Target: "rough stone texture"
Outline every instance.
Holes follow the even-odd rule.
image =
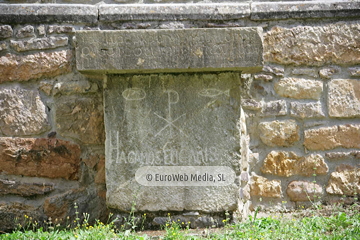
[[[51,77],[59,75],[65,73],[70,72],[71,66],[72,54],[70,50],[61,50],[63,51],[49,52],[45,53],[45,52],[36,53],[24,56],[20,56],[9,54],[0,57],[0,83],[8,81],[26,81],[32,79],[43,77]]]
[[[334,67],[327,67],[320,69],[319,72],[320,77],[324,79],[330,79],[334,74],[339,72],[339,69]]]
[[[26,90],[18,88],[0,88],[0,130],[4,135],[11,136],[20,136],[38,134],[42,133],[50,129],[50,127],[45,107],[41,99],[38,91],[34,90]]]
[[[293,181],[289,183],[289,184],[286,191],[287,195],[290,197],[291,201],[308,201],[319,200],[323,195],[323,190],[321,186],[315,183],[310,182],[306,181]]]
[[[292,70],[292,74],[295,75],[305,75],[310,77],[317,78],[318,76],[318,74],[317,69],[313,68],[296,68]]]
[[[15,181],[10,180],[0,179],[0,195],[5,195],[10,194],[24,196],[26,197],[38,195],[42,195],[46,193],[50,192],[54,190],[54,186],[53,184],[45,183],[26,183]]]
[[[273,180],[271,181],[264,177],[253,174],[251,178],[251,182],[250,191],[251,196],[271,197],[278,198],[282,197],[281,181],[279,180]]]
[[[0,42],[0,51],[3,51],[8,49],[8,45],[7,42]]]
[[[48,34],[52,34],[55,33],[59,34],[64,33],[73,33],[75,32],[75,28],[71,26],[65,26],[55,25],[51,25],[49,26],[48,27],[48,31],[47,29]]]
[[[242,70],[252,72],[261,70],[262,66],[262,28],[252,28],[202,29],[139,30],[105,31],[76,31],[77,46],[76,48],[77,60],[77,68],[81,71],[103,71],[116,73],[131,72],[154,72],[207,71]]]
[[[174,5],[168,4],[151,4],[122,6],[109,4],[110,5],[99,5],[99,20],[107,22],[109,21],[134,20],[146,21],[159,19],[166,20],[209,20],[209,16],[211,20],[226,20],[244,18],[250,16],[250,5],[245,3],[210,4],[202,3],[197,4],[178,4]]]
[[[352,67],[354,68],[349,68],[350,75],[356,77],[360,77],[360,67]]]
[[[78,179],[77,173],[79,168],[80,160],[80,146],[70,142],[54,138],[50,139],[40,138],[18,138],[2,137],[0,140],[0,164],[1,166],[0,173],[4,174],[21,175],[35,177],[62,178],[74,180]]]
[[[46,29],[44,25],[39,25],[41,26],[37,27],[37,31],[39,36],[45,36],[46,32]]]
[[[105,156],[102,156],[100,159],[100,160],[96,166],[96,168],[95,183],[100,184],[104,184],[106,183],[105,178]]]
[[[360,193],[360,168],[357,168],[353,166],[347,165],[341,165],[337,167],[335,172],[332,172],[327,186],[326,188],[326,192],[330,194],[341,195],[351,196],[355,196],[355,192],[357,195],[357,197]]]
[[[30,25],[28,25],[18,30],[17,31],[15,35],[18,38],[22,38],[35,37],[34,27]]]
[[[288,120],[280,121],[276,120],[271,122],[261,122],[258,127],[260,132],[260,138],[266,145],[271,146],[282,146],[286,147],[291,146],[300,139],[299,131],[299,127],[295,120]]]
[[[72,94],[91,93],[95,93],[99,91],[98,85],[95,83],[93,83],[86,79],[82,74],[78,74],[70,73],[72,74],[62,75],[56,78],[56,82],[53,87],[52,92],[53,95],[61,94],[65,95]]]
[[[268,116],[283,116],[287,114],[287,105],[285,100],[279,100],[275,101],[272,101],[263,103],[262,105],[262,109],[260,115],[265,117]]]
[[[352,151],[350,152],[330,152],[325,154],[325,157],[330,160],[337,160],[354,159],[360,159],[360,151]]]
[[[359,64],[360,54],[360,41],[356,40],[360,38],[360,32],[358,31],[360,24],[358,23],[351,24],[347,23],[337,23],[320,26],[300,26],[292,28],[275,27],[265,34],[264,39],[264,59],[268,62],[272,62],[282,64],[306,65],[319,66],[332,63],[341,65],[348,64]]]
[[[282,77],[284,76],[284,72],[285,72],[284,66],[275,66],[267,65],[265,66],[264,66],[262,71],[265,72],[271,73],[275,75],[275,76]]]
[[[328,150],[333,149],[338,147],[349,148],[360,148],[360,125],[356,124],[349,124],[345,125],[338,125],[330,127],[322,127],[324,128],[305,130],[304,133],[304,146],[309,150]]]
[[[121,75],[110,75],[107,80],[107,86],[104,92],[105,96],[106,152],[106,181],[108,206],[125,211],[130,210],[134,202],[138,211],[171,211],[196,210],[209,212],[230,211],[236,210],[239,191],[239,186],[235,183],[225,186],[187,187],[153,187],[143,186],[134,181],[135,173],[140,166],[226,166],[240,173],[240,141],[240,130],[238,124],[240,116],[240,73],[231,72],[214,74],[184,74],[174,75],[170,74],[125,76]],[[215,118],[217,121],[208,121]],[[133,194],[137,196],[136,201]]]
[[[28,23],[32,22],[36,23],[40,22],[42,23],[55,22],[53,21],[64,23],[68,22],[83,23],[85,22],[90,23],[96,23],[98,20],[98,10],[97,6],[94,6],[82,4],[15,4],[0,4],[0,14],[1,12],[0,22],[5,23]]]
[[[321,81],[309,80],[297,78],[284,78],[277,82],[274,87],[276,93],[283,97],[299,99],[314,99],[316,100],[320,98],[323,90],[323,84]]]
[[[11,40],[10,43],[11,47],[15,49],[16,51],[21,52],[25,51],[36,50],[51,49],[68,45],[68,37],[47,37],[45,38],[36,38],[24,41],[15,41]]]
[[[2,39],[12,37],[13,33],[13,31],[11,27],[12,26],[6,25],[1,25],[0,28],[0,39]]]
[[[253,99],[242,99],[241,101],[241,105],[243,109],[254,110],[260,110],[262,107],[262,102],[257,101]]]
[[[264,161],[263,165],[260,170],[264,173],[288,177],[294,175],[297,171],[296,166],[297,168],[297,163],[302,159],[301,157],[296,155],[294,152],[278,151],[271,151],[266,157]]]
[[[295,175],[313,176],[313,174],[320,175],[325,175],[328,171],[328,167],[321,155],[317,155],[313,154],[305,157],[301,157],[297,155],[293,152],[279,151],[271,151],[266,157],[262,166],[260,170],[264,173],[287,177]]]
[[[254,75],[254,79],[257,80],[269,81],[273,80],[273,76],[268,74],[263,74],[259,73],[261,74],[256,74]]]
[[[337,79],[329,82],[328,87],[328,105],[329,113],[330,117],[360,117],[360,80],[353,80]]]
[[[104,121],[102,99],[96,95],[85,95],[81,96],[75,95],[61,95],[56,100],[56,107],[55,119],[58,133],[66,137],[77,139],[86,144],[104,144]]]
[[[325,115],[322,109],[322,107],[321,102],[312,102],[308,103],[296,102],[291,102],[290,105],[290,115],[294,117],[305,118],[320,118],[325,117]]]
[[[360,8],[360,4],[358,2],[348,1],[308,1],[310,2],[304,1],[300,3],[291,1],[277,1],[273,3],[265,1],[259,0],[260,3],[255,2],[251,4],[251,19],[256,20],[277,19],[318,18],[347,17],[358,16],[358,9]]]

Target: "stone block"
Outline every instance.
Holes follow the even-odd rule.
[[[329,152],[325,154],[325,157],[329,160],[338,160],[355,159],[360,159],[360,151],[352,151],[350,152]]]
[[[58,133],[65,137],[68,137],[76,139],[86,144],[104,144],[104,123],[103,106],[101,97],[97,95],[89,95],[84,95],[80,96],[76,95],[62,95],[55,99],[56,108],[55,113],[55,119]]]
[[[35,38],[28,40],[21,41],[17,41],[11,40],[10,43],[11,47],[15,49],[16,51],[21,52],[35,50],[51,49],[59,47],[67,46],[68,44],[68,37],[47,37],[45,38]]]
[[[354,77],[360,77],[360,67],[351,67],[353,68],[349,68],[350,75]]]
[[[41,195],[45,194],[54,190],[54,186],[53,184],[45,183],[26,183],[15,181],[10,180],[0,179],[0,195],[6,195],[10,194],[14,195],[18,195],[26,197],[32,196]]]
[[[304,201],[315,201],[320,200],[323,195],[323,190],[321,186],[315,183],[310,182],[306,181],[293,181],[289,183],[289,184],[286,191],[287,195],[290,197],[291,201],[295,201],[295,202],[299,201],[303,202]]]
[[[360,42],[356,40],[360,37],[359,27],[360,23],[335,23],[319,26],[299,26],[291,28],[275,27],[264,35],[264,58],[266,62],[271,62],[281,64],[289,64],[313,66],[321,66],[327,64],[337,64],[341,65],[348,64],[359,65],[360,53]]]
[[[275,84],[274,88],[277,94],[283,97],[299,99],[312,99],[319,100],[323,91],[323,84],[321,81],[309,80],[298,78],[283,78]]]
[[[8,45],[7,42],[3,41],[5,42],[0,42],[0,52],[8,49]]]
[[[25,81],[42,77],[53,77],[65,73],[70,72],[71,68],[72,54],[70,50],[61,50],[63,51],[47,52],[48,53],[42,52],[21,56],[10,54],[5,55],[0,57],[0,83],[10,81]]]
[[[18,38],[26,38],[35,37],[34,27],[30,25],[28,25],[22,28],[18,29],[15,35]]]
[[[260,115],[261,116],[265,117],[274,116],[283,116],[287,114],[287,105],[285,100],[276,100],[278,101],[274,101],[264,102],[262,105],[262,109]]]
[[[63,94],[61,95],[78,94],[91,93],[95,93],[99,91],[99,86],[95,83],[93,83],[86,79],[82,74],[76,73],[71,73],[66,75],[62,75],[56,78],[56,82],[52,88],[52,89],[51,93],[54,95]]]
[[[35,90],[28,90],[17,88],[0,88],[0,130],[4,135],[11,136],[20,136],[40,134],[50,129],[46,108],[40,97],[39,92]]]
[[[360,184],[359,180],[360,172],[360,168],[357,168],[353,166],[347,165],[341,165],[336,168],[336,171],[332,172],[326,188],[327,193],[336,195],[357,196],[360,194]]]
[[[360,117],[360,80],[355,80],[337,79],[329,82],[328,87],[328,108],[330,117]]]
[[[187,210],[211,212],[236,210],[239,191],[238,183],[234,182],[226,186],[205,186],[201,187],[191,186],[144,186],[135,181],[135,174],[140,167],[147,166],[215,166],[226,166],[233,169],[235,173],[240,174],[240,131],[239,127],[240,109],[240,73],[231,72],[212,74],[158,74],[148,75],[112,75],[108,76],[105,93],[106,156],[106,174],[107,202],[108,206],[125,211],[130,210],[136,200],[136,211],[182,211]]]
[[[3,39],[12,37],[13,33],[13,30],[10,25],[1,25],[0,28],[0,39]]]
[[[339,72],[340,70],[338,68],[332,67],[326,67],[321,69],[320,68],[319,73],[320,77],[324,79],[330,79],[334,74]]]
[[[295,120],[288,120],[280,121],[276,120],[271,122],[261,122],[258,127],[260,134],[261,139],[266,145],[271,146],[281,146],[286,147],[291,146],[300,139],[299,131],[299,127]]]
[[[71,26],[54,25],[50,25],[49,27],[48,25],[47,33],[50,34],[57,33],[55,34],[70,33],[75,33],[75,28]]]
[[[39,221],[40,219],[41,211],[39,207],[36,207],[22,203],[14,201],[13,201],[5,203],[6,202],[0,202],[0,231],[9,232],[7,231],[12,231],[18,227],[16,223],[20,223],[22,226],[26,226],[26,221],[30,221],[23,216],[25,215],[31,217],[35,221]]]
[[[316,78],[319,76],[317,69],[313,68],[296,68],[292,70],[292,74],[295,75],[303,75],[311,77]]]
[[[243,109],[252,110],[260,110],[262,107],[262,102],[257,101],[253,99],[242,99],[241,101],[241,105]]]
[[[1,167],[0,174],[21,175],[33,177],[62,178],[73,180],[78,179],[78,172],[81,159],[80,156],[81,151],[79,145],[66,141],[54,138],[50,139],[40,138],[22,138],[0,137],[0,163]]]
[[[255,74],[254,77],[255,80],[269,81],[273,80],[273,76],[268,74],[264,74],[260,73],[261,74]]]
[[[304,135],[304,146],[309,150],[328,150],[333,149],[338,147],[349,148],[360,148],[360,125],[356,124],[348,124],[344,125],[337,125],[330,127],[324,127],[322,128],[305,130]]]
[[[262,71],[265,72],[271,73],[278,77],[282,77],[284,76],[284,72],[285,72],[284,66],[275,66],[268,65],[264,66]]]
[[[321,102],[311,102],[307,103],[297,102],[291,102],[290,105],[290,115],[294,117],[303,118],[321,118],[325,117],[325,115],[323,111]]]
[[[302,160],[296,163],[295,171],[296,169],[295,174],[309,177],[314,175],[315,174],[316,176],[321,175],[325,175],[327,174],[329,169],[327,164],[325,163],[324,159],[321,155],[317,154],[311,154],[301,159]]]
[[[281,181],[279,180],[268,180],[267,178],[253,174],[251,180],[250,192],[251,196],[270,197],[277,198],[281,198],[282,196]]]
[[[121,73],[128,72],[138,73],[143,72],[175,72],[241,70],[251,72],[261,70],[262,66],[262,32],[261,28],[230,28],[226,29],[204,29],[138,30],[106,31],[76,31],[77,46],[76,49],[78,70],[83,71],[91,72],[95,71],[100,72]]]

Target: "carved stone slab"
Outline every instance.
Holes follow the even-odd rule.
[[[195,210],[211,212],[229,211],[236,210],[239,188],[235,180],[235,175],[239,175],[240,163],[240,132],[239,128],[240,110],[240,73],[229,72],[227,73],[208,73],[125,75],[108,75],[105,85],[104,94],[105,99],[106,163],[107,202],[110,207],[129,212],[135,202],[138,211],[172,211]],[[151,174],[139,181],[135,177],[140,168],[142,174]],[[184,178],[182,183],[171,183],[177,181],[174,174]],[[174,166],[186,166],[178,170]],[[153,168],[144,169],[147,165]],[[145,181],[164,181],[162,182],[149,182]],[[189,166],[201,168],[198,170]],[[224,179],[218,178],[223,174]],[[154,170],[154,166],[160,167]]]
[[[238,70],[252,72],[261,70],[262,66],[262,54],[263,50],[262,41],[262,28],[237,28],[217,29],[212,29],[141,30],[101,31],[76,31],[76,55],[77,67],[79,71],[114,73],[167,72],[216,71]]]

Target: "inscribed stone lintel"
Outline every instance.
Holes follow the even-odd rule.
[[[168,72],[197,72],[220,71],[233,71],[254,72],[262,70],[263,60],[262,28],[246,28],[202,29],[138,30],[104,31],[76,31],[76,53],[77,69],[84,72],[109,73],[145,73]]]

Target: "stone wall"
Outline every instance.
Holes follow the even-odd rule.
[[[102,76],[83,74],[77,71],[76,65],[74,33],[79,30],[99,29],[104,30],[201,28],[220,28],[254,26],[262,27],[264,32],[264,67],[261,73],[242,75],[242,106],[247,127],[242,126],[241,146],[246,146],[250,141],[250,149],[241,147],[242,159],[250,159],[249,166],[240,177],[239,209],[246,210],[251,198],[253,208],[260,206],[267,208],[289,208],[318,201],[332,203],[344,201],[351,203],[360,192],[360,95],[359,91],[360,79],[360,2],[354,1],[290,3],[233,1],[229,3],[169,5],[116,5],[100,4],[94,5],[0,4],[0,198],[0,230],[9,230],[15,226],[15,219],[28,215],[44,220],[50,217],[62,222],[68,216],[75,216],[73,204],[77,203],[81,212],[88,212],[92,218],[106,219],[108,211],[105,201],[106,190],[105,179],[103,85]],[[108,3],[124,3],[115,0]],[[0,1],[2,4],[14,1]]]

